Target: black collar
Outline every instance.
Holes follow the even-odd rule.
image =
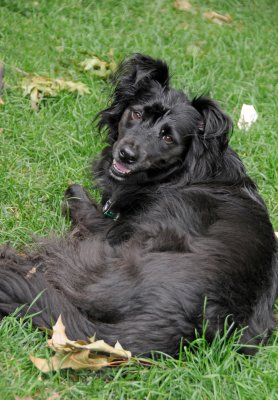
[[[117,213],[112,210],[113,203],[112,202],[110,198],[104,205],[102,209],[103,214],[105,217],[113,219],[115,221],[119,219],[120,215],[120,213]]]

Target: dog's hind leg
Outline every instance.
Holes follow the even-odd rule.
[[[118,320],[111,323],[95,318],[91,315],[88,321],[86,311],[82,313],[79,308],[74,306],[66,297],[46,280],[44,273],[38,271],[28,274],[25,268],[16,270],[8,267],[0,268],[0,318],[19,309],[19,317],[28,315],[32,318],[32,322],[35,327],[51,328],[60,315],[66,328],[66,333],[71,340],[86,339],[96,334],[98,339],[102,339],[112,346],[119,340],[122,346],[134,354],[149,353],[156,350],[173,355],[178,352],[181,336],[191,338],[194,333],[194,328],[191,323],[183,322],[181,328],[176,313],[164,311],[164,300],[162,305],[158,302],[151,305],[147,305],[140,310],[128,314]],[[166,302],[168,304],[167,296],[165,296]]]
[[[69,338],[73,340],[81,339],[85,340],[96,333],[97,339],[104,339],[108,344],[113,345],[119,340],[123,347],[130,351],[134,354],[149,353],[153,350],[158,350],[173,354],[178,351],[180,339],[179,334],[166,318],[156,320],[152,314],[148,315],[138,315],[116,323],[105,323],[101,321],[90,321],[60,293],[46,282],[44,275],[41,273],[36,273],[29,278],[12,270],[4,269],[0,271],[0,318],[13,312],[19,308],[18,317],[22,317],[28,315],[32,318],[32,322],[35,327],[42,327],[51,329],[60,315],[66,328],[66,333]]]

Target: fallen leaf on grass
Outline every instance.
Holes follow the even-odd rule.
[[[43,372],[55,371],[60,369],[71,368],[75,370],[85,368],[96,371],[104,367],[121,365],[127,362],[131,357],[131,352],[124,350],[118,342],[113,348],[102,340],[95,340],[95,337],[90,338],[89,342],[79,340],[73,341],[68,339],[65,332],[65,327],[60,316],[53,328],[53,333],[52,338],[48,340],[48,346],[56,352],[54,356],[49,359],[38,358],[30,355],[31,360],[36,367]]]
[[[92,73],[92,74],[104,79],[108,78],[111,74],[116,68],[116,63],[111,58],[110,62],[107,62],[100,59],[96,56],[93,56],[93,57],[85,59],[84,61],[80,63],[80,64],[84,71]]]
[[[4,131],[4,128],[0,128],[0,133],[1,135]]]
[[[192,6],[189,1],[185,0],[176,0],[174,4],[174,8],[175,8],[179,10],[185,11],[189,11],[192,7]]]
[[[222,25],[225,23],[231,23],[232,21],[232,20],[231,16],[227,14],[225,15],[223,15],[213,11],[209,12],[207,12],[203,13],[203,16],[208,19],[217,24]]]
[[[61,79],[52,79],[47,77],[37,76],[28,76],[23,79],[22,83],[22,87],[24,91],[24,96],[30,96],[32,108],[37,109],[41,100],[46,97],[56,97],[60,92],[65,91],[82,95],[90,93],[89,88],[84,84],[80,82],[76,82],[68,81]]]

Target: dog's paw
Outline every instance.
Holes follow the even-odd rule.
[[[77,184],[71,184],[67,189],[65,193],[65,200],[62,211],[63,211],[63,214],[69,216],[71,220],[74,224],[84,223],[84,217],[89,213],[93,213],[97,211],[97,204],[95,204],[86,191],[81,185]]]
[[[90,201],[90,199],[84,188],[81,185],[77,184],[71,184],[67,189],[65,193],[65,199],[68,201]]]
[[[89,202],[89,199],[85,191],[81,185],[77,184],[71,184],[67,189],[64,196],[65,200],[63,206],[62,211],[64,215],[69,215],[70,219],[74,221],[76,212],[80,209],[82,202]]]

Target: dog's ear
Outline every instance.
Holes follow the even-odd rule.
[[[169,82],[169,74],[168,67],[166,63],[158,59],[157,60],[147,56],[138,53],[123,62],[119,67],[118,72],[118,84],[131,84],[136,86],[141,82],[145,80],[152,80],[157,81],[160,85],[164,86],[168,86]]]
[[[188,171],[189,180],[201,180],[209,176],[213,176],[218,174],[222,167],[223,156],[228,145],[229,139],[228,135],[233,125],[231,120],[220,108],[216,102],[206,97],[193,98],[191,105],[199,112],[199,120],[196,133],[193,137],[191,145],[186,157],[186,167]]]
[[[203,137],[204,141],[208,141],[211,139],[216,139],[224,146],[227,144],[229,131],[232,130],[233,125],[230,117],[223,112],[217,102],[214,101],[209,98],[205,97],[197,97],[192,100],[192,105],[199,113],[201,117],[200,122],[198,127],[200,135]]]
[[[112,80],[115,86],[114,92],[112,96],[111,106],[99,113],[99,118],[100,116],[99,128],[105,127],[105,126],[109,128],[109,134],[108,139],[109,143],[113,143],[117,138],[117,134],[118,124],[124,110],[131,104],[140,100],[140,97],[144,96],[144,99],[150,92],[151,84],[159,84],[163,87],[167,87],[169,82],[169,74],[167,64],[160,60],[156,60],[141,54],[134,54],[134,55],[120,64]]]

